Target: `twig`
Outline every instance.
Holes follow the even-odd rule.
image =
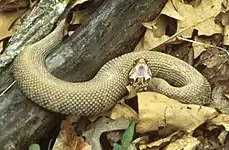
[[[177,36],[178,39],[181,40],[194,43],[201,45],[207,46],[215,48],[222,50],[227,53],[228,57],[229,56],[229,52],[225,49],[220,47],[208,44],[202,43],[203,42],[199,42],[192,40],[188,39]]]
[[[164,44],[168,43],[168,42],[174,38],[175,38],[182,33],[191,28],[206,21],[209,19],[213,18],[214,17],[216,16],[212,16],[210,17],[195,24],[190,26],[183,29],[179,32],[176,33],[169,38],[168,39],[157,46],[154,48],[157,48]]]
[[[16,80],[12,82],[5,90],[0,93],[0,97],[4,95],[16,82]]]

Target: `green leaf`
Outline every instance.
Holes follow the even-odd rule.
[[[29,146],[29,150],[40,150],[40,146],[37,144],[32,144]]]
[[[122,137],[121,142],[122,146],[121,144],[122,148],[122,150],[127,150],[127,149],[130,145],[132,143],[133,137],[135,130],[135,122],[132,122],[129,126],[125,131]]]
[[[120,144],[116,143],[114,143],[113,148],[113,150],[121,150],[122,146]]]

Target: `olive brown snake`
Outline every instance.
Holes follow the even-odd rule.
[[[163,53],[152,51],[148,51],[132,52],[113,59],[106,63],[99,71],[93,79],[85,82],[72,83],[56,78],[47,71],[45,65],[45,58],[53,49],[57,44],[61,43],[64,29],[64,23],[62,22],[54,31],[44,38],[36,43],[25,47],[24,48],[14,62],[13,69],[14,76],[19,86],[25,95],[37,104],[49,110],[63,114],[70,115],[75,115],[87,116],[99,113],[112,108],[127,92],[126,86],[128,85],[128,74],[133,66],[133,62],[137,59],[142,58],[146,59],[153,75],[160,78],[153,79],[152,85],[156,91],[185,103],[204,104],[208,104],[211,90],[210,85],[204,76],[195,69],[192,66],[181,60],[172,56]],[[169,85],[165,80],[174,85],[176,86]]]

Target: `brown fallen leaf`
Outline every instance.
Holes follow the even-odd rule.
[[[24,10],[20,10],[18,13],[18,11],[14,12],[0,13],[0,29],[1,27],[0,34],[0,40],[2,40],[13,35],[16,31],[17,30],[11,27],[13,23],[20,15],[21,17],[21,14],[25,12],[25,9],[22,9]]]
[[[199,139],[198,141],[197,138],[193,137],[190,135],[186,135],[182,137],[183,138],[178,139],[175,141],[169,144],[166,148],[166,150],[184,150],[182,149],[189,150],[195,150],[200,143]]]
[[[203,35],[210,36],[216,33],[221,33],[223,32],[223,28],[214,22],[215,16],[220,13],[221,9],[222,0],[210,0],[212,1],[206,0],[202,0],[201,3],[200,2],[198,6],[193,7],[192,4],[185,4],[178,0],[174,0],[172,1],[175,7],[178,12],[184,19],[178,21],[178,27],[177,32],[179,32],[186,28],[190,27],[190,26],[194,25],[196,26],[192,27],[184,32],[181,33],[182,37],[186,38],[190,38],[192,37],[193,29],[195,29],[198,31],[198,35]]]
[[[228,62],[229,57],[227,53],[223,51],[213,48],[208,48],[208,50],[204,52],[200,55],[199,59],[195,67],[202,72],[202,73],[208,80],[211,84],[212,88],[212,96],[211,106],[216,108],[222,112],[223,113],[229,113],[229,102],[227,97],[226,94],[229,93],[229,81],[229,60]]]
[[[192,43],[192,44],[194,51],[194,59],[195,59],[204,51],[206,51],[206,47],[207,46],[196,43]],[[197,37],[196,35],[194,40],[197,42],[203,43],[206,44],[211,44],[211,41],[206,38],[202,38],[198,36]]]
[[[74,129],[74,128],[68,121],[64,120],[63,120],[61,124],[61,128],[58,136],[53,147],[53,150],[91,150],[91,146],[86,142],[84,140],[82,137],[78,137]]]
[[[228,132],[224,130],[223,130],[218,137],[219,141],[221,145],[226,145],[224,144],[227,139]]]
[[[222,149],[228,147],[226,144],[228,133],[228,131],[226,131],[223,125],[219,124],[218,124],[214,121],[217,117],[218,118],[217,120],[219,121],[221,117],[219,117],[221,114],[215,118],[210,120],[200,128],[196,129],[193,134],[193,135],[201,141],[201,145],[197,148],[202,149],[206,147],[211,147],[211,149],[215,149],[222,148]]]
[[[183,104],[175,100],[169,98],[161,94],[153,92],[143,92],[136,95],[138,95],[139,117],[139,121],[136,126],[136,132],[141,133],[158,130],[161,127],[167,127],[171,126],[177,129],[178,130],[180,129],[189,132],[193,131],[194,129],[203,123],[207,120],[212,118],[218,115],[218,113],[215,109],[208,107],[198,105],[190,104]]]
[[[149,23],[144,23],[142,24],[146,26],[144,27],[149,27],[146,30],[144,37],[141,40],[138,44],[135,49],[135,51],[140,50],[150,50],[165,42],[165,41],[169,39],[169,36],[165,34],[167,26],[169,23],[169,22],[165,20],[168,20],[168,17],[163,15],[160,15],[157,19]]]
[[[219,13],[216,17],[216,21],[217,23],[222,25],[224,28],[224,35],[223,33],[224,37],[223,39],[224,41],[224,45],[229,45],[229,16],[228,18],[229,12],[228,10],[229,8],[228,4],[227,6],[223,6],[227,9]]]
[[[32,0],[0,0],[0,12],[18,11],[20,9],[25,8],[29,6],[30,2],[34,1]]]
[[[69,23],[74,24],[82,24],[85,18],[84,19],[84,15],[83,12],[73,12],[73,16],[71,22]]]
[[[174,6],[172,1],[170,0],[168,0],[168,1],[162,10],[161,13],[162,14],[166,15],[177,20],[183,20],[184,19],[178,12]]]
[[[118,131],[111,131],[107,133],[107,137],[106,135],[108,142],[109,140],[110,145],[114,145],[114,143],[118,143],[119,140],[121,140],[121,133]]]
[[[209,122],[209,126],[212,125],[223,125],[226,131],[228,132],[229,130],[229,115],[227,114],[220,114],[215,118],[211,119]]]
[[[78,11],[73,11],[73,15],[72,19],[70,23],[73,24],[82,24],[85,20],[86,19],[87,19],[89,11],[88,9],[84,9],[86,10]],[[77,0],[74,4],[74,6],[81,4],[82,4],[88,1],[89,0]]]
[[[106,117],[100,117],[95,123],[91,125],[91,128],[83,133],[83,136],[87,139],[85,140],[89,142],[88,143],[92,145],[93,149],[98,150],[102,150],[102,148],[100,142],[100,137],[102,133],[110,131],[121,130],[126,129],[129,125],[130,123],[131,122],[123,117],[118,118],[114,120]]]
[[[124,117],[129,120],[133,120],[137,122],[138,120],[138,114],[130,107],[126,105],[119,104],[115,104],[117,105],[111,110],[111,113],[110,118],[115,119],[123,116]]]
[[[149,136],[141,136],[141,137],[134,139],[132,143],[131,144],[131,145],[136,147],[140,149],[141,149],[141,146],[145,147],[143,146],[148,144],[146,143],[149,143]]]
[[[161,139],[152,142],[148,144],[143,144],[139,146],[139,148],[140,150],[144,150],[152,148],[158,148],[158,149],[162,148],[168,150],[179,150],[183,149],[188,150],[194,149],[193,150],[201,143],[196,138],[191,136],[191,135],[181,131],[177,131],[168,136],[164,138],[159,138]]]

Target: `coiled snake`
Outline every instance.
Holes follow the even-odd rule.
[[[112,108],[127,92],[126,86],[128,85],[128,75],[133,65],[133,63],[136,59],[143,58],[147,61],[149,67],[153,75],[162,79],[154,78],[152,83],[156,91],[185,103],[206,104],[209,102],[210,91],[211,91],[208,81],[195,69],[184,61],[169,55],[153,51],[132,52],[113,59],[106,63],[99,71],[94,78],[86,82],[73,83],[64,81],[57,78],[50,74],[46,69],[44,61],[47,55],[52,51],[54,47],[62,41],[64,26],[63,21],[54,31],[44,38],[36,43],[25,47],[24,48],[14,62],[13,69],[14,76],[20,88],[26,96],[39,105],[49,110],[63,114],[72,115],[74,114],[83,116],[87,116],[99,113]],[[165,80],[174,85],[176,86],[169,85]]]

